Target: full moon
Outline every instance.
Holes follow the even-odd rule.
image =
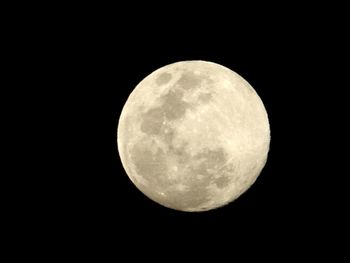
[[[159,204],[176,210],[194,212],[211,210],[225,205],[236,199],[254,183],[261,172],[267,160],[270,141],[270,131],[267,113],[261,99],[248,82],[235,72],[219,64],[203,61],[183,61],[164,66],[153,72],[141,81],[131,93],[122,110],[118,125],[117,139],[119,155],[126,173],[137,188],[149,198]]]

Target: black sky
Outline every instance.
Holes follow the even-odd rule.
[[[324,103],[331,100],[324,72],[335,68],[326,62],[337,53],[327,52],[327,45],[322,45],[326,28],[313,21],[301,22],[293,16],[283,19],[284,14],[247,21],[243,19],[236,20],[227,14],[211,16],[195,16],[190,19],[188,14],[178,21],[165,15],[137,18],[131,15],[103,14],[92,12],[58,19],[46,26],[39,22],[42,28],[29,34],[28,39],[43,39],[33,44],[41,55],[40,59],[45,107],[39,110],[45,114],[45,130],[48,148],[55,149],[54,155],[46,154],[44,162],[46,179],[37,183],[45,194],[40,196],[41,204],[38,209],[46,216],[42,223],[68,242],[112,248],[121,248],[132,246],[145,246],[151,251],[164,247],[185,252],[193,247],[203,254],[208,247],[230,251],[239,247],[262,247],[283,251],[288,255],[309,249],[308,244],[322,239],[324,235],[332,232],[333,228],[326,223],[330,211],[335,211],[334,205],[327,197],[326,191],[333,187],[323,175],[335,176],[329,172],[325,150],[332,143],[327,137],[326,127],[336,121],[327,110],[333,106]],[[159,67],[182,60],[206,60],[221,64],[237,72],[251,84],[262,99],[269,117],[271,132],[271,144],[267,163],[255,184],[236,201],[222,208],[202,213],[184,213],[165,208],[146,198],[129,180],[118,156],[116,140],[118,119],[128,95],[143,78]],[[35,60],[36,53],[31,52],[31,58]],[[42,110],[53,107],[51,112]],[[303,14],[301,19],[306,19],[307,15]],[[324,227],[318,227],[321,220]]]

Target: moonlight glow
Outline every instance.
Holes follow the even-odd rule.
[[[168,65],[155,71],[141,81],[130,95],[121,113],[118,128],[118,148],[122,163],[129,177],[136,187],[152,200],[166,207],[184,211],[204,211],[222,206],[236,199],[254,183],[266,163],[270,139],[268,118],[263,104],[256,92],[243,78],[229,69],[215,63],[200,61],[185,61]]]

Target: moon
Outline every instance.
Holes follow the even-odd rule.
[[[266,163],[270,144],[270,130],[267,112],[260,98],[251,85],[235,72],[221,65],[211,62],[197,60],[195,61],[182,61],[167,65],[156,70],[143,79],[130,94],[122,110],[118,123],[117,140],[119,155],[126,173],[135,186],[150,199],[165,207],[182,211],[195,212],[211,210],[225,205],[236,199],[250,187],[256,180]]]

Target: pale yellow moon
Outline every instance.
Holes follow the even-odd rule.
[[[249,83],[236,73],[225,67],[215,63],[203,61],[182,61],[165,66],[153,72],[140,82],[132,92],[124,105],[119,121],[117,138],[119,154],[125,171],[136,187],[152,200],[166,207],[183,211],[206,211],[225,205],[236,199],[256,181],[266,162],[270,143],[270,131],[267,113],[261,100]]]

